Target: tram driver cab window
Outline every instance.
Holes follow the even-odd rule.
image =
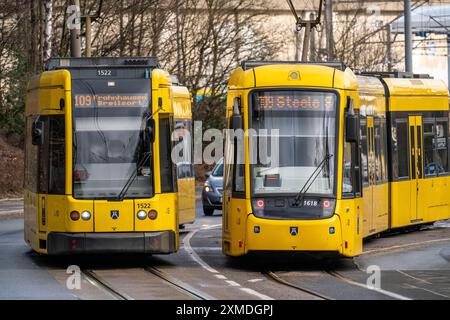
[[[359,145],[360,136],[359,121],[359,114],[354,111],[352,99],[348,98],[348,110],[346,111],[346,115],[344,135],[344,144],[343,148],[344,154],[343,158],[342,193],[343,197],[349,198],[361,196],[361,175]]]

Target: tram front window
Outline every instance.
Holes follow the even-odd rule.
[[[251,95],[252,111],[252,127],[256,132],[258,140],[252,147],[252,153],[258,153],[256,163],[252,167],[252,190],[255,197],[267,195],[272,196],[281,195],[292,196],[298,194],[309,178],[315,176],[314,172],[317,168],[318,176],[314,179],[310,179],[311,185],[305,194],[320,196],[334,196],[335,171],[336,117],[336,94],[328,92],[304,91],[271,90],[269,91],[256,91]],[[262,151],[264,141],[267,141],[267,149]],[[278,148],[270,144],[278,142]],[[274,129],[278,131],[278,139],[276,135]],[[264,159],[265,152],[269,157]],[[275,135],[275,139],[270,138]]]
[[[118,197],[122,190],[127,190],[122,198],[144,198],[153,196],[153,181],[151,145],[144,131],[145,124],[144,120],[150,112],[150,81],[146,79],[82,80],[72,81],[73,131],[73,194],[76,199],[109,199]],[[128,189],[124,188],[132,173],[138,173]]]

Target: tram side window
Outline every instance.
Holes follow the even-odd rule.
[[[386,119],[381,119],[380,126],[380,133],[381,153],[381,157],[380,161],[381,163],[382,177],[382,181],[387,183],[388,179],[388,156],[387,135],[387,130]]]
[[[160,165],[161,187],[161,192],[166,193],[175,192],[174,173],[174,168],[172,164],[171,157],[171,148],[172,146],[170,136],[170,118],[160,118],[159,123],[159,131],[160,159]]]
[[[343,173],[342,189],[342,193],[344,197],[350,197],[361,196],[361,160],[359,148],[359,143],[352,143],[344,142]]]
[[[65,169],[66,165],[65,160],[65,122],[64,115],[58,115],[56,116],[50,116],[48,121],[49,125],[49,150],[48,154],[49,160],[48,159],[49,171],[48,175],[49,181],[48,190],[49,194],[65,194]]]
[[[447,173],[449,172],[448,153],[448,119],[444,118],[428,118],[424,120],[424,158],[425,176],[434,176]]]
[[[375,169],[376,181],[377,183],[381,183],[383,179],[382,173],[381,156],[382,151],[381,140],[381,136],[380,119],[378,118],[379,119],[375,119],[374,123],[375,155]]]
[[[361,150],[362,172],[362,177],[364,185],[366,185],[369,183],[368,176],[368,161],[367,148],[368,150],[367,141],[367,123],[366,118],[361,118],[360,130],[361,132]]]
[[[436,128],[435,143],[434,143],[436,163],[439,165],[439,174],[447,173],[449,172],[448,153],[448,119],[444,118],[438,118],[436,121]]]
[[[395,133],[393,133],[393,147],[394,157],[396,160],[393,166],[393,177],[398,179],[403,178],[409,178],[409,164],[408,134],[408,124],[406,120],[396,120]]]
[[[423,162],[424,160],[425,176],[433,176],[437,174],[436,166],[433,159],[433,151],[434,129],[434,119],[430,118],[430,119],[423,119],[423,125],[424,157]]]
[[[344,160],[343,167],[343,180],[342,193],[347,195],[348,196],[353,195],[353,186],[352,165],[352,144],[345,141],[344,146]]]
[[[43,138],[44,143],[38,147],[39,160],[38,177],[38,192],[41,194],[47,194],[49,190],[48,188],[49,184],[49,121],[48,116],[39,116],[39,121],[43,122],[43,134],[44,140]]]
[[[32,124],[34,120],[32,117],[27,117],[27,124],[26,141],[27,147],[26,145],[25,164],[25,174],[24,185],[26,189],[34,193],[37,193],[37,185],[38,163],[38,147],[32,144],[32,137],[31,139],[32,131]]]
[[[234,157],[233,170],[233,192],[238,193],[238,194],[234,196],[246,196],[243,194],[245,191],[245,171],[244,142],[244,138],[243,131],[237,129],[236,134],[233,143],[233,153]]]
[[[192,124],[190,120],[176,120],[175,123],[175,133],[174,131],[175,139],[175,145],[184,144],[186,145],[178,147],[182,150],[178,156],[183,159],[177,163],[177,178],[190,178],[194,176],[193,171],[193,160],[192,145],[193,141],[192,136]]]

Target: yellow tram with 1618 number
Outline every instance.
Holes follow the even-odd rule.
[[[246,62],[231,75],[228,86],[227,117],[230,132],[245,131],[241,144],[237,134],[230,134],[226,137],[223,206],[223,229],[222,250],[228,256],[239,256],[254,251],[318,251],[333,252],[349,257],[362,254],[362,239],[394,228],[417,227],[450,217],[449,118],[448,91],[444,83],[424,76],[401,73],[381,73],[356,75],[348,68],[339,63]]]

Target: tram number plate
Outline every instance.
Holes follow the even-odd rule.
[[[116,76],[117,74],[117,70],[113,69],[97,69],[97,76],[102,77],[109,77]]]
[[[137,206],[138,209],[149,209],[151,207],[150,203],[138,203]]]

